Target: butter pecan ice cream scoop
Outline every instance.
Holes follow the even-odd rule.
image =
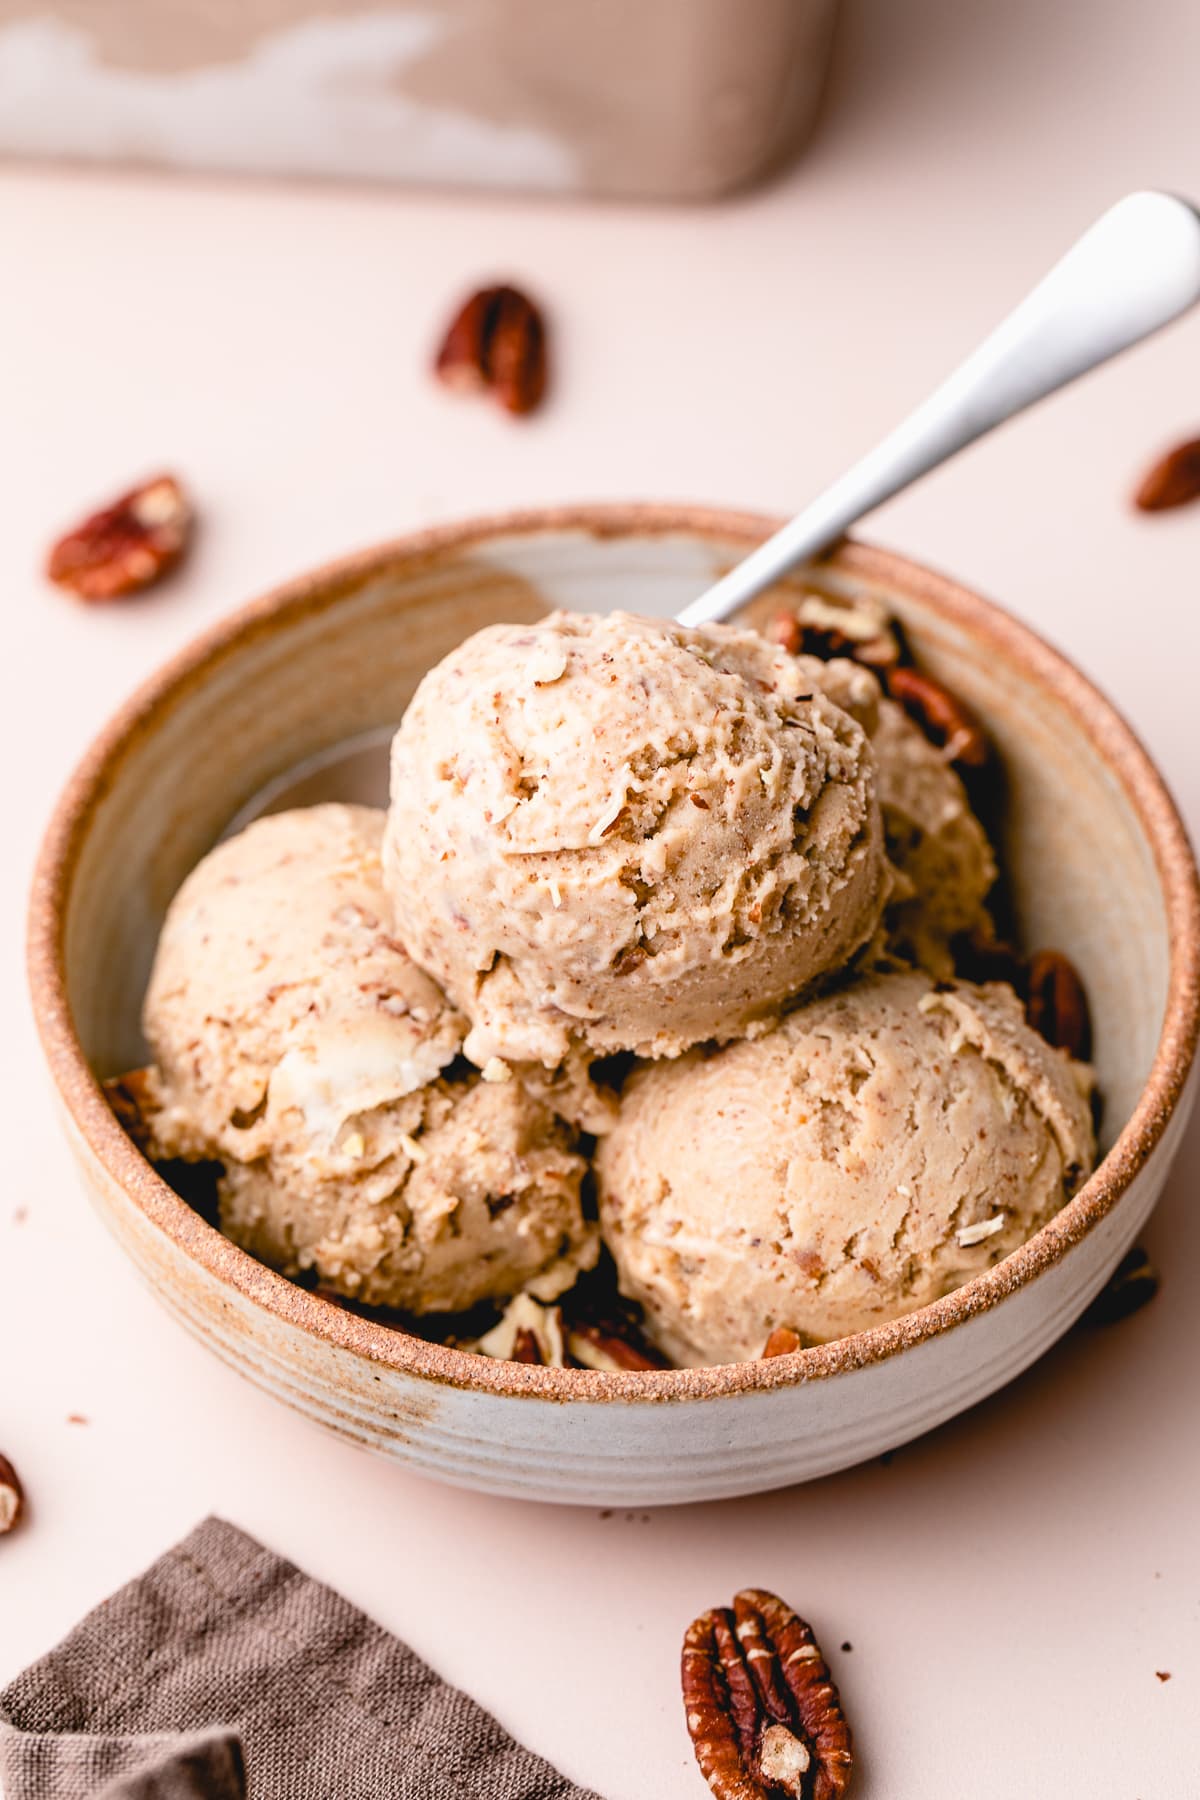
[[[986,936],[991,928],[985,901],[998,876],[994,853],[983,826],[972,810],[962,782],[943,751],[931,743],[893,700],[881,700],[871,742],[876,758],[887,851],[895,877],[878,945],[887,955],[911,962],[940,979],[954,975],[953,939],[959,934],[975,932]]]
[[[734,1040],[768,1021],[790,998],[841,964],[870,937],[879,918],[887,881],[873,756],[863,720],[879,699],[875,679],[864,669],[794,657],[754,633],[717,625],[696,630],[620,613],[603,616],[556,614],[534,625],[490,627],[469,639],[424,677],[394,741],[385,870],[400,938],[472,1022],[465,1053],[483,1067],[496,1058],[556,1065],[573,1046],[671,1057],[706,1039]]]
[[[392,932],[380,865],[383,813],[360,807],[325,805],[265,817],[212,851],[180,888],[164,924],[144,1009],[144,1028],[155,1062],[144,1083],[143,1109],[154,1155],[221,1162],[221,1227],[237,1242],[290,1275],[308,1270],[345,1295],[414,1312],[457,1311],[525,1289],[551,1299],[596,1259],[595,1227],[583,1221],[579,1195],[585,1166],[572,1131],[549,1104],[550,1083],[533,1093],[515,1076],[489,1083],[455,1065],[466,1024],[429,977],[416,968]]]
[[[936,985],[921,973],[896,973],[864,979],[795,1011],[764,1037],[635,1071],[625,1090],[619,1123],[596,1153],[601,1229],[617,1265],[622,1291],[644,1308],[646,1332],[674,1361],[687,1367],[754,1359],[776,1327],[790,1328],[806,1343],[829,1341],[875,1326],[935,1300],[1015,1249],[1060,1208],[1091,1169],[1094,1145],[1088,1098],[1090,1073],[1032,1031],[1012,990],[1004,986]]]

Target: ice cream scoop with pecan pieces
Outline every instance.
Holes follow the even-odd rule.
[[[494,626],[471,637],[424,678],[395,737],[385,867],[398,936],[471,1021],[465,1052],[482,1067],[497,1059],[559,1064],[572,1046],[671,1057],[706,1039],[729,1041],[759,1028],[812,983],[843,964],[875,931],[888,886],[869,726],[879,692],[867,670],[792,656],[753,633],[719,625],[690,631],[660,619],[559,614],[531,626]]]
[[[1061,1207],[1091,1169],[1094,1149],[1087,1070],[1032,1031],[1010,987],[934,983],[921,972],[864,978],[796,1010],[763,1038],[638,1069],[624,1092],[620,1122],[596,1152],[601,1224],[625,1294],[643,1307],[647,1336],[682,1366],[755,1359],[776,1327],[791,1328],[802,1344],[832,1340],[878,1325],[935,1300],[1015,1249]]]
[[[955,974],[954,940],[966,933],[988,937],[992,929],[986,902],[997,877],[996,858],[984,828],[971,808],[962,780],[941,751],[929,741],[894,701],[881,700],[871,742],[876,757],[887,852],[895,875],[878,946],[890,958],[910,962],[943,980]]]
[[[551,1299],[596,1259],[597,1236],[580,1211],[580,1186],[586,1168],[575,1133],[542,1092],[529,1091],[512,1072],[491,1083],[457,1062],[466,1023],[392,935],[380,865],[383,814],[364,808],[328,805],[265,817],[211,852],[184,883],[165,920],[144,1009],[144,1025],[155,1063],[142,1086],[144,1122],[156,1157],[219,1161],[221,1226],[236,1242],[290,1275],[308,1271],[344,1295],[417,1313],[465,1310],[483,1299],[504,1299],[521,1289]]]

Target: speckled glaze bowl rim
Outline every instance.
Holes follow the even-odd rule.
[[[1134,1112],[1097,1170],[1056,1217],[1009,1257],[926,1308],[848,1338],[765,1361],[643,1373],[553,1369],[496,1361],[433,1343],[337,1307],[257,1262],[198,1216],[158,1175],[121,1129],[87,1063],[72,1021],[66,986],[64,927],[77,860],[92,808],[128,748],[153,729],[156,711],[251,641],[288,629],[293,620],[332,606],[370,577],[403,565],[418,567],[498,538],[580,531],[600,537],[685,535],[752,546],[779,523],[763,515],[682,504],[593,504],[555,507],[474,518],[420,530],[286,582],[218,623],[173,657],[126,701],[86,752],[55,806],[39,855],[30,903],[28,953],[35,1019],[58,1092],[89,1151],[137,1209],[187,1256],[247,1300],[334,1347],[439,1385],[554,1401],[683,1402],[810,1382],[882,1362],[989,1309],[1051,1268],[1109,1213],[1158,1145],[1185,1087],[1200,1031],[1200,883],[1185,828],[1163,780],[1136,736],[1105,697],[1069,661],[1028,627],[950,578],[888,551],[847,540],[828,559],[839,572],[889,586],[991,645],[1066,708],[1127,794],[1152,848],[1166,912],[1170,965],[1167,1007],[1152,1069]]]

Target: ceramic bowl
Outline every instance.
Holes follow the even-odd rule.
[[[263,1267],[205,1223],[144,1161],[106,1106],[98,1081],[145,1060],[138,1015],[159,924],[179,882],[231,823],[280,802],[383,796],[386,739],[425,668],[483,623],[532,618],[548,605],[672,613],[769,530],[771,521],[692,508],[568,508],[429,530],[292,582],[208,633],[148,683],[100,735],[58,803],[41,852],[31,909],[31,975],[36,1014],[68,1135],[94,1205],[164,1304],[222,1359],[317,1422],[410,1467],[455,1484],[544,1500],[640,1506],[734,1495],[809,1479],[879,1453],[944,1421],[1016,1376],[1072,1325],[1140,1231],[1162,1186],[1186,1121],[1197,1032],[1200,926],[1195,865],[1171,798],[1144,751],[1114,709],[1064,658],[1000,610],[951,581],[882,550],[849,543],[805,579],[831,593],[879,595],[901,618],[923,663],[975,706],[993,733],[1011,778],[1011,836],[1004,849],[1027,942],[1066,949],[1082,970],[1094,1009],[1106,1155],[1077,1197],[1019,1251],[936,1304],[872,1331],[763,1363],[645,1374],[555,1370],[497,1362],[440,1347],[340,1309]]]

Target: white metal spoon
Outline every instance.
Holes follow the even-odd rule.
[[[1014,311],[939,388],[874,449],[796,517],[678,615],[681,623],[691,626],[724,618],[787,572],[825,549],[858,519],[1005,420],[1169,323],[1200,300],[1200,213],[1188,202],[1164,193],[1145,191],[1129,195],[1104,214]]]

